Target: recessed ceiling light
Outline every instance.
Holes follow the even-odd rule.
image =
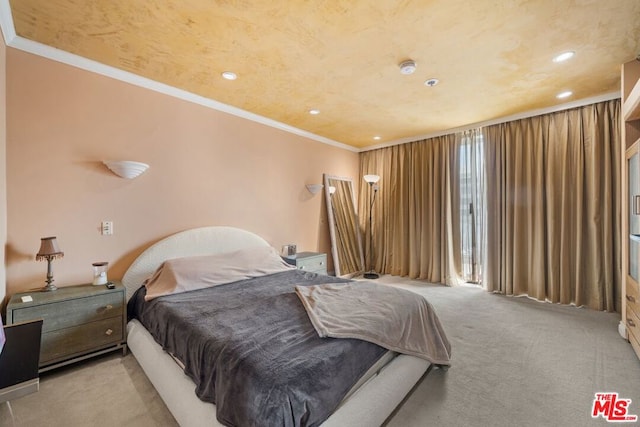
[[[230,80],[235,80],[237,79],[237,75],[233,72],[229,71],[226,71],[222,73],[222,77],[225,79]]]
[[[556,97],[559,99],[563,99],[571,96],[574,93],[571,91],[566,91],[559,93]]]
[[[432,87],[438,84],[439,82],[439,80],[435,78],[431,78],[431,79],[426,80],[424,84],[427,86]]]
[[[379,136],[374,136],[373,139],[375,140],[379,140],[382,138]]]
[[[412,74],[415,72],[417,65],[415,61],[411,60],[406,60],[399,64],[401,74],[408,75]]]
[[[309,109],[309,114],[314,115],[318,115],[320,112],[320,110],[316,109],[311,109],[310,111]]]
[[[575,52],[573,51],[568,51],[560,54],[553,58],[553,62],[562,62],[567,60],[571,58],[575,55]]]

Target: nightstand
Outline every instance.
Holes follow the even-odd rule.
[[[327,258],[325,253],[311,252],[300,252],[296,254],[296,258],[284,258],[286,262],[297,267],[298,269],[320,274],[327,275]]]
[[[106,286],[89,284],[61,287],[55,291],[47,292],[37,290],[15,294],[11,298],[7,307],[7,325],[36,319],[44,319],[41,342],[39,372],[42,372],[111,351],[122,349],[126,353],[125,329],[126,317],[125,288],[118,282],[114,282],[116,287],[110,290]]]

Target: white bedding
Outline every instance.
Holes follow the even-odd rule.
[[[145,283],[146,290],[145,301],[149,301],[157,297],[201,289],[289,270],[296,268],[283,260],[271,246],[257,246],[220,254],[185,257],[166,260]]]

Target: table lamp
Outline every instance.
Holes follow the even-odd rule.
[[[58,288],[52,283],[54,281],[53,276],[51,262],[54,259],[63,257],[64,253],[60,249],[57,242],[56,237],[46,237],[41,239],[41,246],[36,256],[37,261],[47,260],[47,273],[46,286],[42,289],[45,291],[53,291]]]

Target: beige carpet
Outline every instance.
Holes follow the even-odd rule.
[[[405,281],[401,287],[421,293],[434,305],[452,344],[452,366],[447,372],[432,370],[390,422],[388,426],[481,426],[504,427],[574,426],[578,427],[608,425],[602,418],[592,420],[591,411],[595,392],[618,392],[622,398],[632,399],[631,413],[640,416],[640,363],[628,343],[619,336],[617,330],[620,314],[599,312],[587,309],[536,302],[524,297],[515,298],[491,294],[475,287],[451,288],[427,285],[420,282]]]
[[[77,427],[128,426],[142,427],[165,426],[177,426],[177,424],[136,361],[130,353],[124,357],[119,351],[40,375],[40,391],[11,402],[11,406],[15,422],[15,427]],[[12,422],[8,407],[4,404],[0,404],[0,426],[12,427]]]
[[[608,424],[603,420],[590,417],[595,392],[618,392],[622,398],[632,399],[630,413],[640,415],[640,363],[629,346],[617,333],[618,314],[540,303],[523,298],[509,298],[490,294],[473,287],[449,288],[403,279],[383,277],[381,283],[397,282],[399,286],[426,295],[438,312],[452,345],[453,365],[448,371],[432,370],[388,423],[389,426],[595,426]],[[42,375],[40,392],[12,402],[15,426],[94,426],[176,426],[175,422],[132,356],[121,357],[119,352]],[[12,426],[8,406],[0,404],[0,426]]]

